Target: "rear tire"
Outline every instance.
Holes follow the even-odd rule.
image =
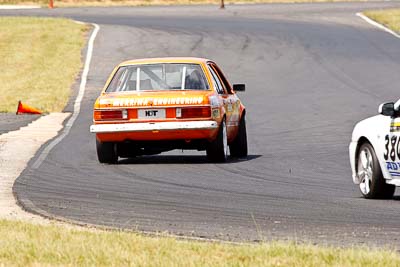
[[[225,162],[227,161],[228,155],[227,133],[226,125],[225,120],[223,120],[220,126],[220,128],[218,132],[217,138],[209,144],[206,150],[207,156],[208,159],[212,162],[218,163]]]
[[[237,135],[233,142],[229,145],[230,149],[230,155],[233,157],[239,157],[237,158],[247,157],[248,155],[247,137],[246,124],[245,115],[243,114],[242,118],[241,118]]]
[[[368,143],[363,143],[358,151],[357,170],[357,175],[360,180],[360,190],[363,196],[368,199],[389,199],[393,197],[395,190],[395,186],[393,185],[387,184],[382,174],[380,166],[372,145]]]
[[[96,139],[96,144],[98,159],[100,163],[115,164],[118,160],[118,156],[116,150],[116,144],[111,142],[100,142],[100,141]]]

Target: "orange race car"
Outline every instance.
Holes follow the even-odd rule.
[[[245,108],[234,91],[245,91],[245,84],[235,84],[231,86],[218,66],[212,60],[197,58],[155,58],[127,61],[119,64],[111,74],[101,94],[95,102],[93,116],[94,123],[89,130],[96,135],[97,153],[100,163],[116,163],[119,157],[123,158],[156,154],[175,149],[187,149],[206,150],[208,159],[214,162],[223,162],[227,160],[229,145],[230,155],[234,157],[246,157],[248,153],[245,114]]]

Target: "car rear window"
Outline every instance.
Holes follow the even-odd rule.
[[[204,73],[200,65],[196,64],[186,64],[165,63],[161,64],[155,64],[137,65],[123,66],[118,69],[105,92],[141,91],[162,90],[208,90],[209,86],[205,78]]]

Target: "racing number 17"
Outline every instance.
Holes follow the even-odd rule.
[[[400,161],[400,138],[397,138],[399,137],[394,135],[390,138],[389,134],[388,136],[387,134],[385,137],[385,148],[384,159],[387,160],[390,158],[393,162],[394,161],[396,160],[396,154],[397,156],[397,157]]]

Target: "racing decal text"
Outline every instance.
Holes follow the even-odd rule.
[[[400,139],[399,137],[395,135],[391,136],[386,134],[385,139],[385,149],[384,156],[385,160],[392,160],[390,161],[386,161],[386,167],[389,172],[392,176],[396,176],[400,177],[400,162],[394,162],[397,160],[395,159],[400,160]]]
[[[159,105],[166,105],[195,104],[199,104],[203,103],[203,97],[179,97],[177,98],[148,98],[130,99],[126,99],[114,100],[112,104],[114,107],[127,106],[138,106]]]
[[[390,158],[393,162],[394,161],[396,160],[396,156],[399,160],[400,158],[400,139],[399,137],[394,135],[390,137],[390,135],[386,135],[385,138],[385,146],[384,159],[387,160]]]
[[[400,162],[386,162],[386,167],[389,172],[392,176],[399,176],[400,178]]]

